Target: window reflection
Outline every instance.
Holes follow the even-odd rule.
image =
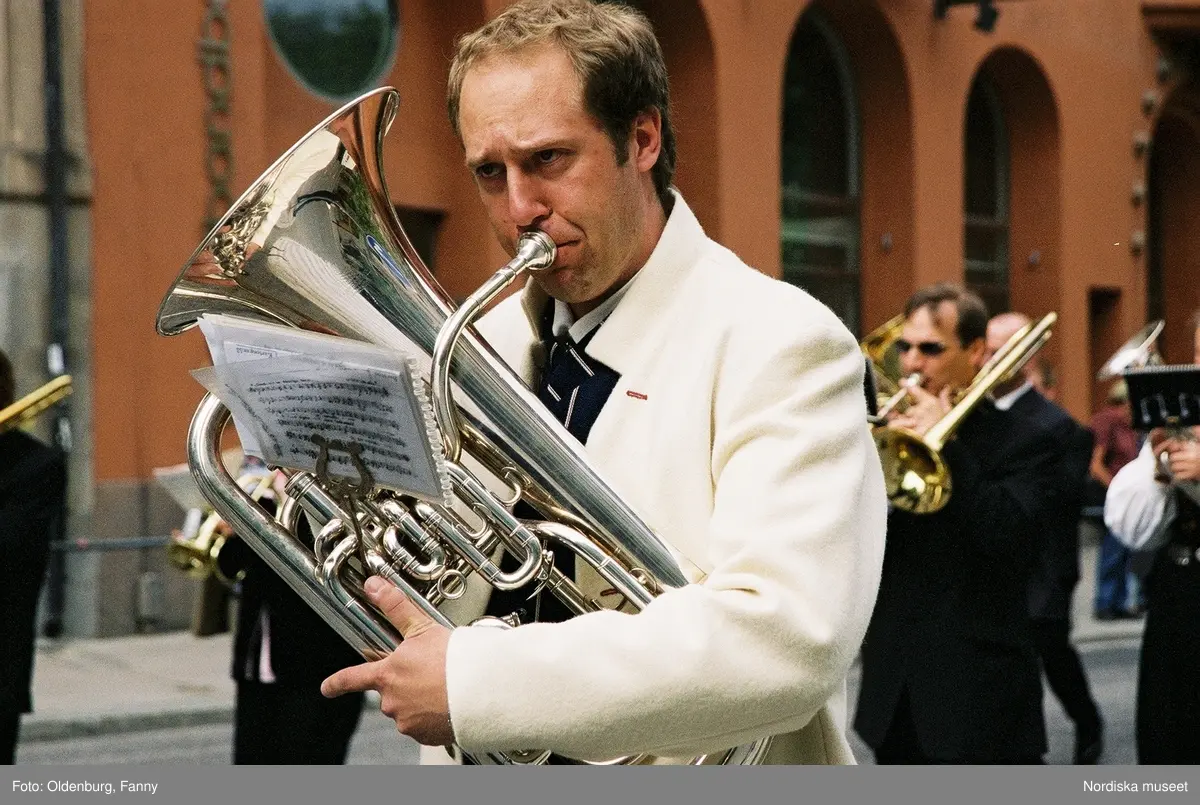
[[[854,333],[860,330],[858,141],[857,116],[848,59],[835,33],[819,12],[812,10],[804,14],[791,42],[784,89],[782,151],[782,253],[783,279],[799,286],[830,307]]]

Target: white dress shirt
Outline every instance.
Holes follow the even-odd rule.
[[[1033,384],[1027,380],[1023,385],[1011,392],[1002,396],[994,401],[996,408],[1003,411],[1009,410],[1021,396],[1033,388]]]
[[[1121,469],[1112,480],[1106,495],[1104,511],[1105,524],[1121,542],[1132,550],[1145,551],[1157,550],[1167,543],[1170,537],[1170,526],[1177,514],[1177,504],[1174,489],[1179,488],[1200,504],[1200,482],[1186,481],[1168,484],[1156,480],[1157,460],[1147,440],[1136,458]]]

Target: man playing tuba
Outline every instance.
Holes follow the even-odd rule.
[[[482,321],[480,332],[586,448],[589,457],[695,573],[688,586],[666,591],[636,615],[601,609],[562,622],[525,624],[510,629],[442,628],[379,578],[366,583],[373,601],[406,638],[388,658],[344,670],[324,681],[326,696],[374,688],[401,731],[432,747],[452,743],[476,752],[542,747],[577,758],[599,760],[646,751],[665,759],[713,752],[773,736],[766,763],[853,763],[844,732],[846,675],[865,631],[880,574],[886,507],[878,458],[864,420],[863,361],[854,338],[830,311],[804,292],[755,272],[708,237],[671,181],[675,160],[665,64],[647,19],[627,7],[576,0],[516,2],[460,43],[450,72],[449,113],[497,238],[510,254],[522,232],[544,232],[557,245],[556,263]]]

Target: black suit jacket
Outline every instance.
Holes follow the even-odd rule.
[[[263,640],[262,621],[264,613],[269,623],[267,633],[272,671],[277,683],[311,687],[315,692],[324,678],[346,667],[363,663],[363,658],[342,638],[263,560],[243,541],[235,537],[229,540],[220,552],[221,570],[231,577],[242,570],[245,574],[239,586],[240,599],[234,644],[231,673],[235,680],[261,681],[259,667]],[[311,540],[306,517],[301,516],[301,538]],[[263,507],[273,513],[273,503],[263,500]]]
[[[1001,412],[986,400],[962,422],[957,435],[942,449],[952,477],[951,500],[941,512],[922,516],[894,510],[890,515],[880,592],[862,651],[862,677],[854,728],[875,749],[882,744],[906,690],[923,755],[945,762],[1009,762],[1042,754],[1046,747],[1041,701],[1042,689],[1026,611],[1026,593],[1033,560],[1033,538],[1056,467],[1044,448],[1046,435],[1009,412]]]
[[[0,435],[0,658],[0,712],[21,713],[31,711],[31,684],[38,599],[45,575],[52,536],[57,530],[66,495],[66,472],[63,454],[18,430],[11,430]]]
[[[1039,543],[1029,587],[1028,604],[1030,617],[1061,620],[1069,618],[1072,595],[1079,578],[1079,522],[1094,441],[1092,432],[1078,423],[1063,409],[1031,388],[1015,400],[1011,410],[1029,418],[1040,425],[1053,438],[1045,443],[1045,448],[1058,462],[1057,495],[1039,531]]]

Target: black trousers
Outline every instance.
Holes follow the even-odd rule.
[[[15,761],[15,751],[19,733],[21,713],[0,709],[0,765],[13,765]]]
[[[1200,563],[1194,559],[1186,566],[1176,565],[1160,555],[1148,580],[1148,607],[1140,660],[1136,724],[1138,760],[1140,764],[1200,765],[1200,615]]]
[[[1079,657],[1069,639],[1070,624],[1068,619],[1050,619],[1036,618],[1031,620],[1033,639],[1048,685],[1077,729],[1094,729],[1099,725],[1100,717],[1098,708],[1090,692],[1087,680]]]
[[[875,750],[876,765],[928,765],[995,764],[996,761],[970,758],[954,759],[939,759],[928,756],[921,747],[911,713],[911,703],[906,690],[901,696],[891,724],[883,741]],[[1003,761],[1004,765],[1040,765],[1044,762],[1040,755],[1027,758],[1015,758]]]
[[[363,693],[348,694],[330,700],[321,695],[318,684],[290,684],[238,681],[233,746],[233,764],[238,765],[266,764],[277,765],[339,765],[345,763],[350,742],[360,720],[364,705]]]

